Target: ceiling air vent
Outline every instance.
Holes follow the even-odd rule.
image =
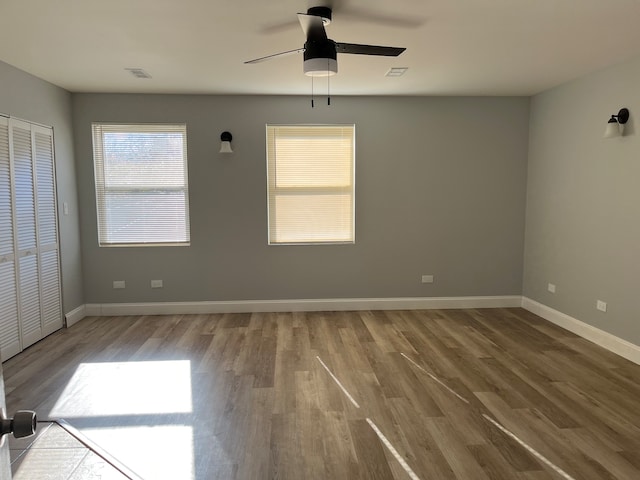
[[[144,70],[140,68],[125,68],[125,70],[131,73],[134,77],[142,79],[148,79],[152,78],[150,74],[149,74]]]
[[[403,75],[408,69],[408,67],[392,67],[385,75],[385,76],[390,77],[398,77]]]

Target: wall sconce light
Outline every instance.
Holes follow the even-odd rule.
[[[609,138],[616,137],[622,135],[624,130],[624,126],[629,119],[629,111],[626,107],[619,110],[618,115],[612,115],[607,124],[606,129],[604,134],[604,138]]]
[[[231,147],[232,135],[229,131],[224,131],[221,135],[220,137],[221,141],[220,153],[233,153],[233,151]]]

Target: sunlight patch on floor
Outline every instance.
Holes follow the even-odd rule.
[[[189,360],[173,361],[124,362],[108,363],[84,363],[79,366],[49,415],[55,418],[99,417],[125,415],[146,415],[188,413],[192,412],[191,370]]]
[[[166,425],[160,426],[121,427],[109,428],[83,428],[82,433],[111,454],[142,478],[158,480],[187,480],[196,478],[195,473],[193,447],[193,427],[184,425]]]
[[[63,419],[80,431],[89,439],[143,478],[156,479],[192,479],[196,476],[194,461],[194,421],[192,397],[191,363],[187,360],[159,361],[84,363],[80,364],[50,413],[51,418]]]

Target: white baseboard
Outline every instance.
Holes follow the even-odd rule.
[[[169,314],[196,314],[274,312],[325,311],[389,310],[446,309],[469,308],[496,308],[517,307],[521,306],[521,296],[493,296],[489,297],[432,297],[341,299],[264,300],[248,301],[173,302],[151,303],[105,304],[86,304],[86,316],[158,315]]]
[[[81,305],[68,313],[65,314],[66,324],[67,327],[70,327],[77,323],[81,320],[87,316],[86,311],[86,305]]]
[[[640,365],[640,346],[634,344],[590,325],[535,301],[523,296],[521,307],[596,344],[633,362]]]

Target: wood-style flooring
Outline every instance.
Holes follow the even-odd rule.
[[[71,328],[57,332],[4,363],[8,411],[35,409],[41,419],[61,417],[141,477],[149,480],[276,479],[523,479],[640,479],[640,367],[519,308],[509,309],[223,314],[87,318]]]

